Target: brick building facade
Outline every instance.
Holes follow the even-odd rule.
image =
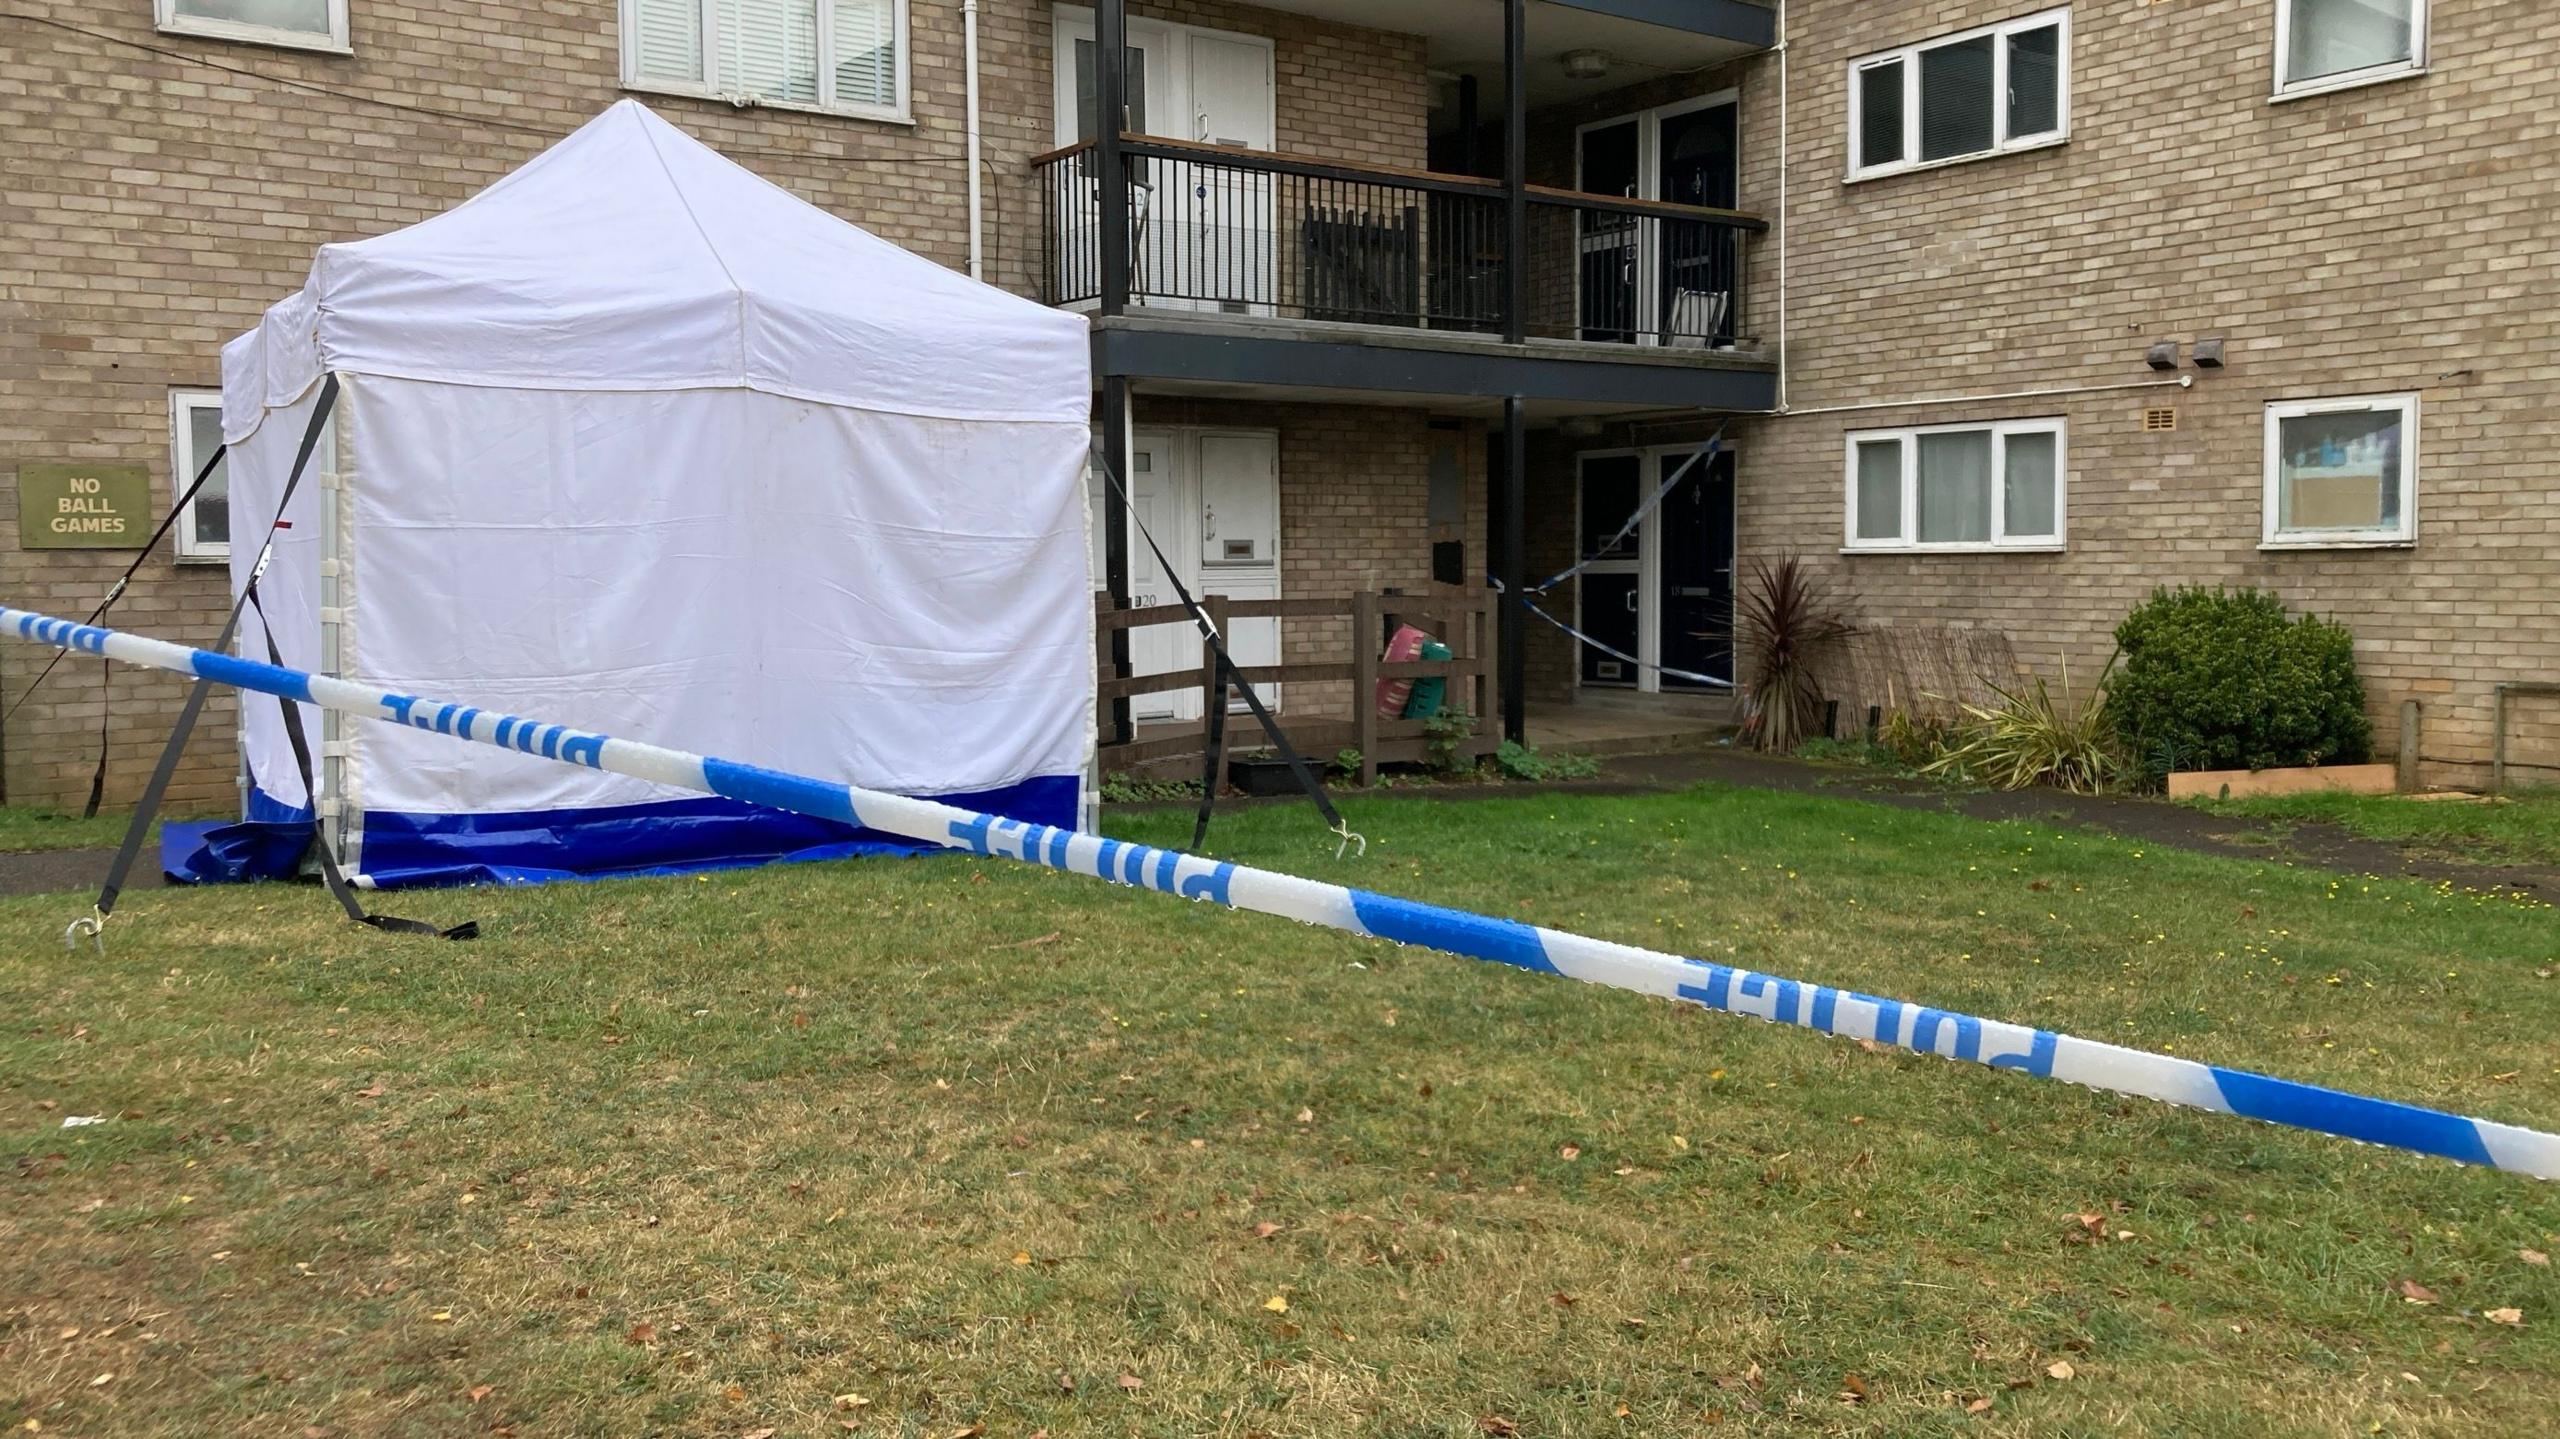
[[[2124,611],[2159,583],[2258,583],[2353,628],[2384,752],[2405,697],[2424,702],[2430,779],[2473,778],[2488,752],[2492,685],[2560,677],[2560,495],[2537,459],[2552,431],[2560,224],[2545,115],[2560,84],[2560,14],[2434,4],[2407,73],[2274,99],[2278,0],[2038,5],[2029,0],[1792,0],[1783,49],[1758,41],[1591,29],[1614,2],[1537,3],[1531,21],[1527,179],[1577,189],[1583,127],[1731,91],[1738,115],[1733,207],[1770,223],[1749,241],[1730,348],[1646,352],[1697,390],[1622,402],[1569,382],[1531,412],[1523,526],[1532,576],[1575,558],[1578,456],[1598,448],[1691,444],[1720,429],[1737,454],[1736,558],[1805,554],[1852,597],[1865,623],[1997,627],[2031,664],[2094,674]],[[244,43],[155,24],[155,0],[25,0],[0,18],[0,123],[9,137],[0,255],[0,469],[65,460],[147,464],[159,505],[171,497],[171,393],[218,385],[218,346],[302,280],[316,246],[407,225],[455,205],[625,93],[623,0],[461,0],[433,7],[348,0],[345,54]],[[1198,382],[1180,373],[1137,382],[1133,425],[1263,431],[1277,440],[1279,583],[1293,597],[1432,583],[1434,539],[1461,541],[1470,578],[1496,558],[1501,380],[1459,388]],[[1127,14],[1268,41],[1272,148],[1298,160],[1374,171],[1384,186],[1462,167],[1459,86],[1485,78],[1480,31],[1460,0],[1392,12],[1421,35],[1342,24],[1345,9],[1177,0]],[[907,116],[889,120],[640,92],[664,115],[794,193],[954,267],[968,255],[960,3],[916,0],[906,7]],[[1850,436],[1868,431],[2059,419],[2060,532],[2051,545],[1847,553]],[[1862,60],[2050,11],[2067,16],[2055,141],[1854,179],[1851,98]],[[2387,545],[2262,548],[2268,405],[2366,395],[2415,395],[2413,539]],[[1035,175],[1064,133],[1051,5],[989,0],[979,6],[985,277],[1047,299],[1057,232]],[[0,737],[11,800],[76,804],[106,719],[115,804],[135,793],[182,696],[176,681],[69,662]],[[129,555],[15,546],[16,485],[0,490],[0,595],[58,613],[85,613]],[[203,643],[221,623],[224,572],[155,555],[116,612],[132,628]],[[1592,219],[1535,232],[1550,270],[1529,302],[1574,340]],[[175,799],[217,809],[232,798],[228,698],[221,696]],[[1532,625],[1526,669],[1533,698],[1586,698],[1571,641]],[[2560,704],[2521,708],[2512,743],[2520,763],[2560,765]],[[1484,198],[1447,176],[1406,198],[1431,238]],[[1456,533],[1429,523],[1430,477],[1454,462],[1466,496]],[[1778,404],[1741,404],[1711,379],[1774,370]],[[1465,149],[1480,177],[1500,170],[1500,124],[1487,118]],[[43,656],[0,651],[0,693],[15,699]],[[1550,341],[1483,360],[1553,367],[1581,358]],[[1285,656],[1314,659],[1326,640],[1293,621]],[[1599,73],[1565,78],[1568,53],[1599,53]],[[2224,342],[2220,369],[2192,364],[2204,338]],[[2161,341],[2179,345],[2175,372],[2145,363]],[[1309,686],[1291,708],[1340,702]]]
[[[2395,751],[2401,700],[2420,700],[2428,781],[2479,783],[2490,752],[2493,686],[2560,679],[2560,486],[2546,458],[2559,431],[2560,187],[2546,113],[2560,97],[2560,11],[2453,5],[2425,7],[2420,67],[2343,87],[2275,98],[2276,3],[2070,4],[2067,141],[1853,181],[1849,97],[1854,61],[2048,9],[2026,0],[1791,0],[1783,95],[1779,56],[1764,55],[1702,75],[1646,85],[1539,117],[1532,163],[1551,182],[1568,177],[1573,125],[1688,95],[1739,91],[1742,208],[1777,213],[1784,106],[1785,414],[1735,419],[1742,557],[1797,553],[1817,563],[1868,625],[1954,624],[2003,630],[2026,662],[2085,684],[2108,659],[2114,625],[2157,585],[2257,585],[2352,629],[2381,756]],[[2066,528],[2059,545],[2001,552],[1846,553],[1846,438],[1856,431],[2050,418],[2064,422]],[[2413,538],[2400,544],[2264,545],[2268,405],[2398,393],[2417,396]],[[2560,701],[2516,700],[2508,746],[2520,780],[2560,780]],[[1570,457],[1555,445],[1545,461],[1532,573],[1571,557]],[[1552,695],[1573,684],[1568,645],[1537,634],[1531,674]],[[1779,285],[1779,235],[1753,250],[1755,294]],[[2152,372],[2146,351],[2176,341],[2180,369]],[[2195,342],[2223,339],[2223,367],[2197,368]],[[2026,399],[1943,399],[2058,390]]]
[[[55,614],[84,615],[131,558],[129,551],[20,549],[17,542],[18,465],[105,461],[149,466],[157,516],[172,499],[172,392],[219,389],[219,347],[304,280],[318,245],[386,232],[453,207],[624,95],[618,1],[463,0],[428,7],[350,0],[348,53],[319,53],[156,28],[153,0],[33,0],[0,17],[0,128],[9,136],[0,250],[0,460],[14,482],[0,490],[0,595]],[[914,0],[909,7],[910,121],[884,121],[637,92],[656,109],[729,156],[806,199],[921,254],[958,268],[967,255],[961,14],[957,0]],[[1292,475],[1283,495],[1288,584],[1321,593],[1338,574],[1378,583],[1427,579],[1428,548],[1418,529],[1402,552],[1370,528],[1328,526],[1349,505],[1420,514],[1426,417],[1369,406],[1260,406],[1207,420],[1279,431]],[[1427,80],[1419,39],[1205,0],[1137,11],[1271,38],[1280,146],[1337,160],[1420,165],[1427,145]],[[137,795],[184,698],[181,681],[67,661],[8,722],[0,751],[11,801],[75,806],[85,794],[106,721],[110,807]],[[1028,160],[1055,144],[1051,6],[1007,0],[982,7],[980,28],[986,279],[1037,294],[1041,218]],[[164,547],[114,609],[115,623],[184,642],[211,643],[228,602],[224,565],[174,562]],[[170,798],[180,812],[234,803],[233,696],[217,691]],[[0,656],[0,695],[15,701],[47,657],[21,645]],[[1169,400],[1168,417],[1202,423],[1199,404]]]

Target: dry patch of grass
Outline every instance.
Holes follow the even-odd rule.
[[[71,899],[0,902],[0,1321],[0,1422],[55,1433],[591,1434],[1166,1435],[1854,1433],[2518,1434],[2560,1411],[2560,1282],[2531,1256],[2560,1250],[2560,1198],[2538,1183],[1922,1059],[996,862],[942,859],[400,899],[401,913],[486,926],[471,946],[383,939],[344,925],[316,891],[265,889],[132,895],[103,962],[51,946]],[[1382,802],[1357,815],[1372,854],[1342,865],[1304,814],[1258,809],[1221,822],[1234,856],[1862,988],[2548,1126],[2560,1122],[2560,929],[2547,908],[1821,798],[1705,790],[1679,797]],[[1127,826],[1162,843],[1188,818],[1146,816]]]

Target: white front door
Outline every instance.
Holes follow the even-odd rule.
[[[1139,608],[1182,603],[1171,579],[1177,576],[1194,596],[1215,594],[1234,599],[1280,599],[1276,436],[1268,432],[1183,431],[1134,434],[1128,471],[1132,526],[1128,538],[1131,603]],[[1141,676],[1199,672],[1202,651],[1196,628],[1188,619],[1131,630],[1132,673]],[[1268,666],[1280,663],[1280,625],[1275,618],[1233,620],[1225,636],[1229,654],[1238,666]],[[1131,699],[1133,720],[1197,720],[1201,714],[1199,689],[1187,687]],[[1096,589],[1105,582],[1099,544],[1106,507],[1098,475],[1093,484]],[[1256,691],[1274,709],[1279,705],[1279,686],[1262,685]],[[1161,548],[1174,570],[1170,576],[1156,549]]]
[[[1180,269],[1163,288],[1171,297],[1231,313],[1269,313],[1275,294],[1276,195],[1273,177],[1217,164],[1170,163],[1159,177],[1160,222],[1177,235],[1168,260]],[[1271,48],[1268,42],[1195,30],[1187,37],[1188,90],[1194,141],[1268,152],[1276,142]]]
[[[1272,179],[1212,163],[1149,158],[1131,163],[1134,194],[1130,230],[1132,299],[1168,308],[1268,314],[1276,297],[1276,213]],[[1130,127],[1139,134],[1269,152],[1277,141],[1272,43],[1260,37],[1134,18],[1128,22]],[[1059,145],[1092,139],[1097,131],[1094,23],[1090,10],[1062,5],[1056,12],[1055,133]],[[1062,294],[1086,294],[1099,289],[1094,234],[1098,204],[1089,163],[1064,182],[1075,192],[1059,207]]]
[[[1128,541],[1131,603],[1140,608],[1180,604],[1180,598],[1156,551],[1158,546],[1181,571],[1178,578],[1196,594],[1197,566],[1182,567],[1185,553],[1195,546],[1196,502],[1186,507],[1188,489],[1170,461],[1170,447],[1160,436],[1134,438],[1128,487],[1132,528]],[[1196,631],[1188,624],[1156,625],[1131,631],[1132,674],[1148,676],[1198,668],[1199,652]],[[1137,696],[1132,702],[1132,717],[1143,720],[1195,717],[1199,712],[1197,697],[1185,690]]]
[[[1277,435],[1266,431],[1199,433],[1194,450],[1199,487],[1200,556],[1205,591],[1234,599],[1280,599],[1278,559]],[[1280,622],[1275,617],[1232,618],[1224,634],[1229,655],[1240,669],[1281,663]],[[1274,710],[1281,704],[1279,684],[1256,684],[1257,697]],[[1241,697],[1232,697],[1230,709],[1246,709]]]

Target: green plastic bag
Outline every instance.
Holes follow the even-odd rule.
[[[1415,679],[1401,716],[1407,719],[1429,719],[1439,712],[1444,702],[1447,680],[1442,675]],[[1435,639],[1426,639],[1418,656],[1423,661],[1439,661],[1453,658],[1453,651],[1445,644]]]

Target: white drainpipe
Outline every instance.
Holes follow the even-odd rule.
[[[1777,406],[1782,414],[1787,411],[1787,246],[1795,240],[1795,231],[1787,222],[1787,40],[1787,0],[1777,0]]]
[[[981,132],[979,84],[978,0],[963,0],[962,7],[964,47],[967,223],[968,231],[967,271],[973,279],[984,279],[983,249]]]

